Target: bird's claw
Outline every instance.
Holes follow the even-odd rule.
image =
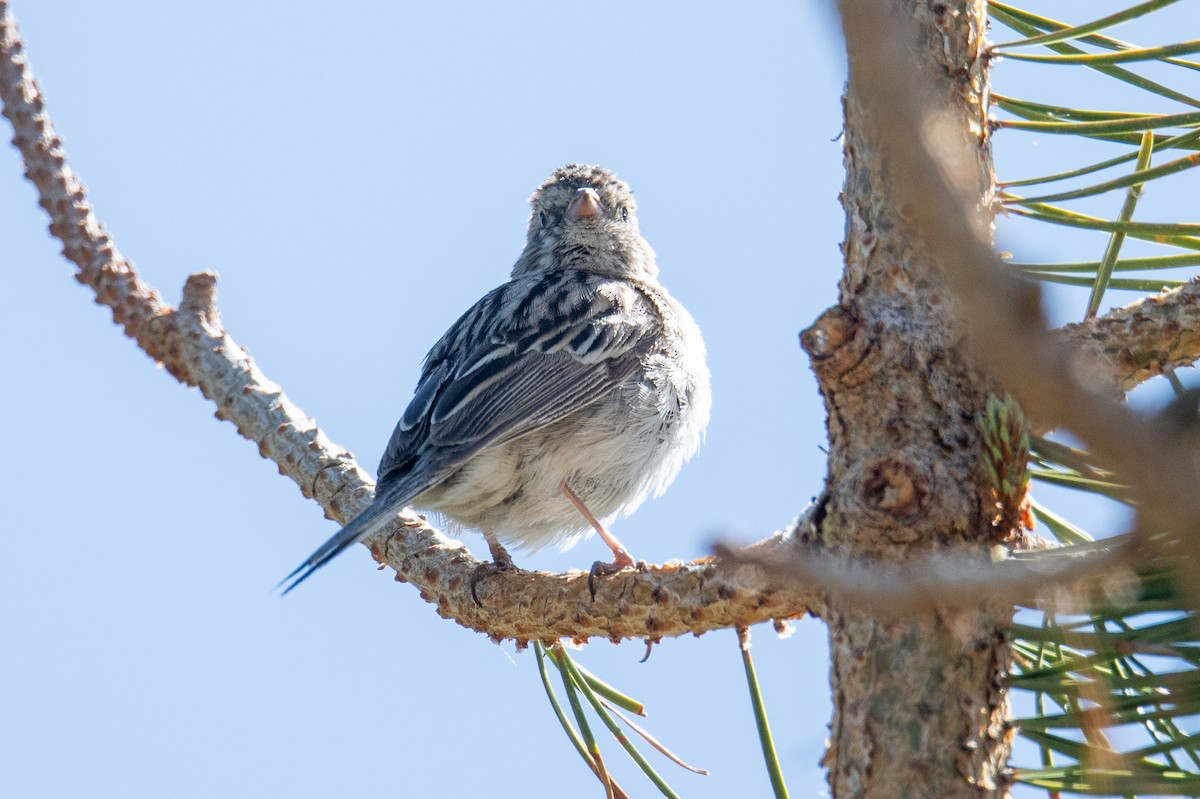
[[[510,559],[504,559],[491,562],[480,563],[472,572],[469,582],[471,596],[477,606],[482,608],[482,603],[479,598],[477,591],[478,583],[487,577],[499,574],[517,572],[517,568]]]
[[[588,581],[589,592],[594,602],[596,594],[596,578],[603,578],[618,573],[624,569],[637,566],[632,558],[621,549],[613,563],[607,563],[600,561],[596,561],[589,570]]]

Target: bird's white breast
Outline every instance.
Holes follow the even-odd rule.
[[[699,449],[711,410],[710,380],[701,333],[689,313],[658,286],[638,288],[666,324],[634,374],[615,389],[614,401],[602,400],[554,424],[504,444],[486,448],[465,462],[456,475],[430,494],[426,504],[460,525],[489,530],[507,544],[531,550],[554,543],[567,548],[592,529],[558,488],[565,479],[597,518],[606,522],[632,513],[648,496],[661,494],[672,482],[682,466]]]

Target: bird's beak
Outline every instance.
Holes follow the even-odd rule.
[[[567,219],[573,222],[581,219],[598,217],[604,209],[599,199],[598,193],[593,188],[581,188],[569,205],[565,214]]]

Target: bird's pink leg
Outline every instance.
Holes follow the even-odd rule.
[[[469,584],[472,597],[477,605],[483,607],[478,594],[478,585],[480,581],[490,576],[500,573],[517,571],[510,555],[492,532],[486,529],[481,530],[487,542],[494,562],[485,562],[476,567],[472,574]]]
[[[635,566],[635,561],[621,543],[600,523],[565,480],[560,485],[560,489],[576,508],[592,526],[612,552],[614,557],[614,563],[605,563],[598,561],[593,565],[589,575],[589,586],[594,597],[595,591],[594,581],[595,577],[613,574],[624,568]]]

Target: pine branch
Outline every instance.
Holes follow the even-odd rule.
[[[1085,322],[1065,326],[1060,332],[1067,341],[1078,346],[1087,357],[1107,371],[1116,389],[1123,393],[1162,373],[1167,369],[1193,365],[1200,357],[1200,283],[1194,278],[1192,283],[1145,298]]]
[[[374,493],[371,479],[346,450],[335,443],[269,379],[222,326],[216,303],[216,275],[207,271],[188,278],[178,309],[167,304],[121,253],[94,213],[81,180],[70,167],[31,70],[8,3],[0,0],[0,100],[40,203],[50,217],[50,232],[63,243],[63,255],[78,268],[76,279],[93,289],[98,303],[108,307],[127,335],[179,382],[196,387],[217,406],[216,416],[229,421],[308,496],[321,504],[329,518],[344,523],[366,508]],[[654,566],[605,578],[595,596],[589,596],[587,573],[506,573],[488,577],[477,585],[478,603],[473,599],[469,580],[479,563],[466,548],[410,513],[405,513],[369,544],[374,558],[396,570],[396,580],[410,583],[446,617],[497,640],[552,641],[558,638],[657,639],[802,615],[817,604],[816,592],[805,586],[747,587],[736,565],[723,565],[710,559],[682,565]],[[780,535],[760,543],[766,549],[790,546]]]

